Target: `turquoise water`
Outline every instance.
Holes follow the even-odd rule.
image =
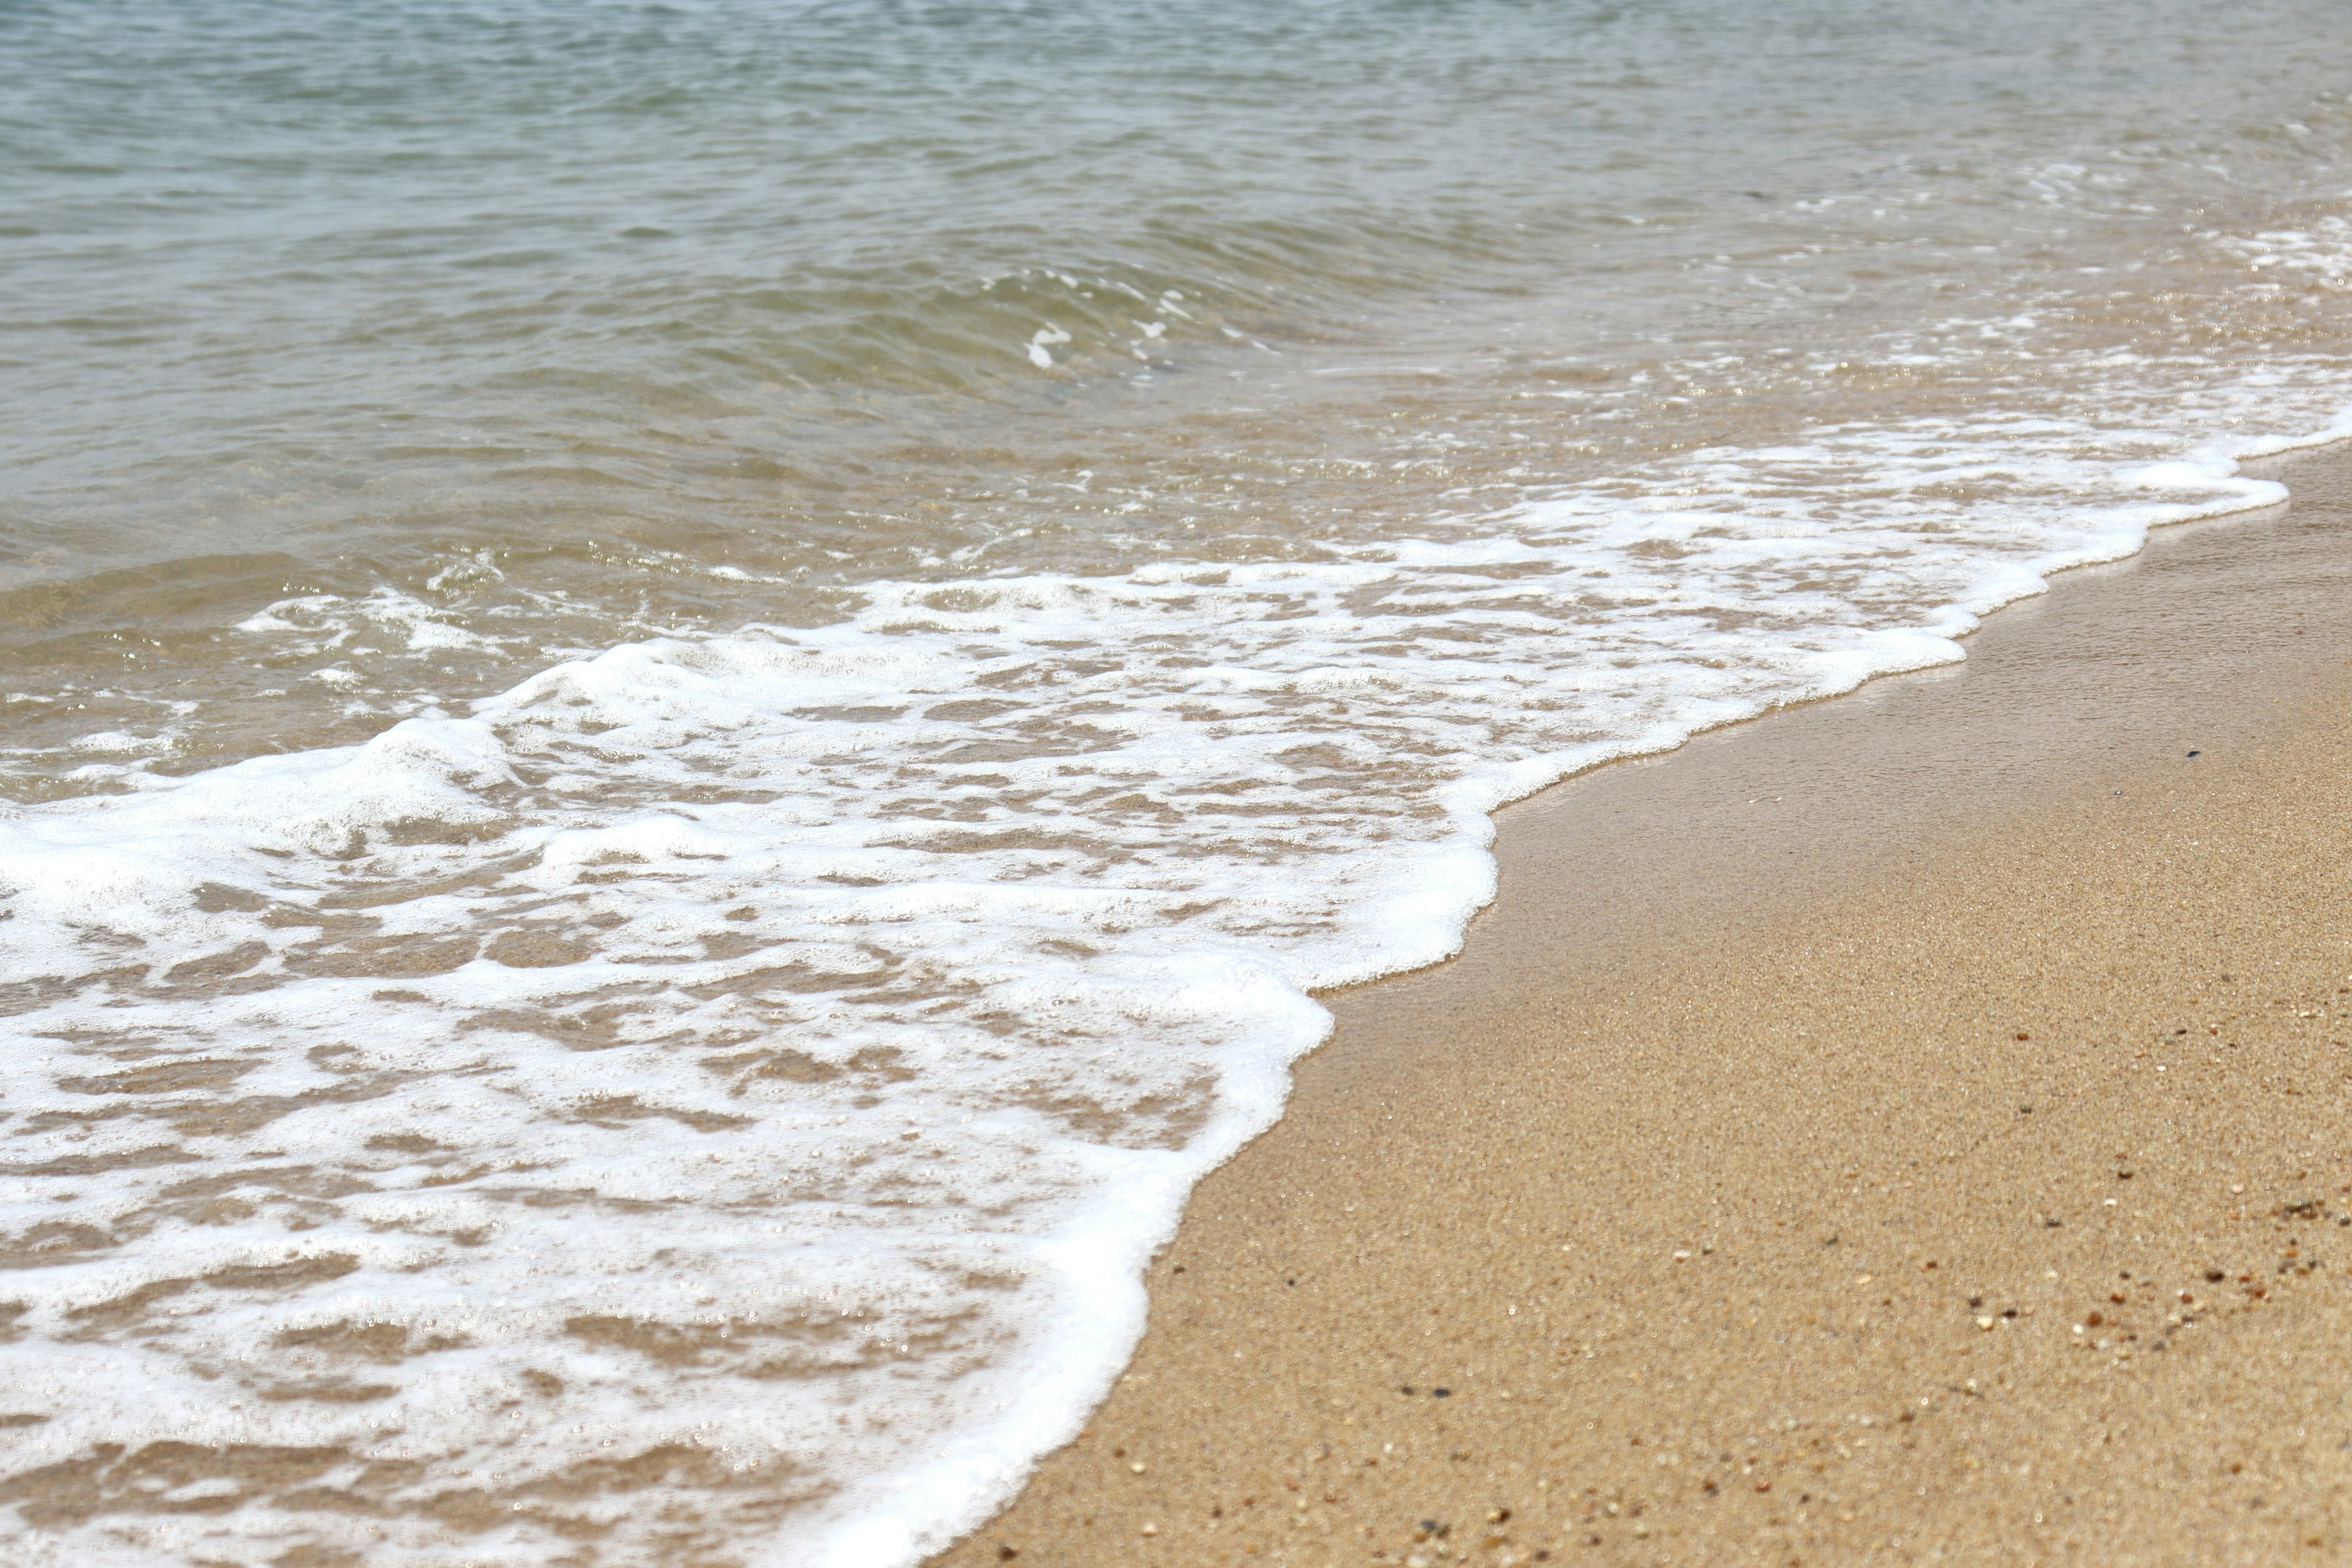
[[[1958,651],[1975,617],[2171,520],[2277,500],[2235,458],[2352,429],[2352,47],[2332,4],[82,4],[0,3],[0,1554],[103,1565],[275,1561],[296,1549],[388,1564],[908,1563],[986,1515],[1105,1391],[1141,1325],[1139,1271],[1198,1176],[1279,1114],[1290,1059],[1322,1037],[1315,990],[1442,958],[1493,888],[1486,812],[1572,770]]]

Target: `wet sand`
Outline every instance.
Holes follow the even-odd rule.
[[[1286,1121],[1199,1188],[1179,1237],[1153,1266],[1149,1337],[1086,1436],[1047,1460],[1016,1504],[939,1563],[2247,1563],[2352,1561],[2352,453],[2339,448],[2272,465],[2297,491],[2292,509],[2167,531],[2136,562],[2076,573],[1987,623],[1965,663],[1716,732],[1666,757],[1599,770],[1504,814],[1501,895],[1453,963],[1334,996],[1337,1035],[1305,1064]]]

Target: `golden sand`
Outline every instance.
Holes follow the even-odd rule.
[[[2299,500],[2287,512],[2171,531],[2134,563],[2070,574],[2046,598],[1994,617],[1960,666],[1711,735],[1666,758],[1601,770],[1504,815],[1502,895],[1454,963],[1332,997],[1338,1034],[1302,1070],[1286,1120],[1199,1188],[1179,1238],[1152,1267],[1150,1333],[1116,1394],[1005,1514],[937,1561],[944,1564],[1463,1563],[2234,1563],[2352,1562],[2352,459],[2336,452],[2282,467]]]

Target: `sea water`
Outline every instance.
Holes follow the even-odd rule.
[[[1887,672],[1956,659],[1976,618],[2069,564],[2130,554],[2155,524],[2278,501],[2237,458],[2352,431],[2352,31],[2326,0],[1925,4],[1925,0],[1239,0],[598,4],[586,0],[15,0],[0,5],[0,1558],[26,1564],[906,1564],[985,1517],[1107,1390],[1142,1325],[1141,1269],[1200,1176],[1280,1114],[1289,1063],[1326,1031],[1314,991],[1442,958],[1493,889],[1488,812],[1573,771]]]

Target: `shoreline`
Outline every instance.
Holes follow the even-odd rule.
[[[2352,1382],[2311,1348],[2348,1320],[2325,1282],[2352,1160],[2334,1141],[2264,1150],[2263,1127],[2341,1095],[2352,961],[2341,816],[2352,552],[2352,454],[2339,446],[2249,464],[2294,486],[2287,508],[2166,528],[2127,562],[2076,569],[1984,622],[1963,664],[1881,680],[1581,774],[1498,814],[1501,891],[1449,962],[1329,994],[1334,1037],[1301,1064],[1284,1121],[1198,1187],[1178,1237],[1150,1268],[1151,1326],[1128,1373],[1079,1440],[1047,1458],[1009,1510],[932,1562],[1223,1562],[1832,1561],[1940,1548],[1962,1560],[2020,1561],[2099,1542],[2104,1560],[2265,1560],[2308,1538],[2343,1543],[2352,1426],[2325,1413]]]

